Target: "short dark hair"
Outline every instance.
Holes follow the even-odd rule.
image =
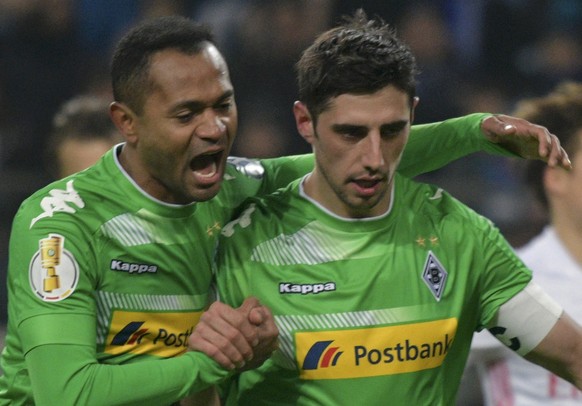
[[[363,10],[359,9],[352,17],[344,17],[344,23],[321,34],[310,47],[305,50],[296,66],[300,100],[307,106],[314,119],[327,108],[330,100],[342,94],[370,94],[389,85],[395,86],[409,95],[411,104],[416,92],[416,76],[418,72],[415,58],[410,49],[396,35],[396,31],[379,17],[369,20]]]
[[[580,145],[580,136],[582,132],[582,83],[566,81],[560,84],[545,96],[525,99],[518,103],[513,115],[545,127],[558,137],[562,146],[572,160]],[[548,202],[543,183],[543,173],[547,165],[543,162],[538,160],[527,161],[525,176],[526,182],[541,202],[547,207]]]
[[[186,54],[195,54],[200,52],[206,43],[215,43],[212,34],[208,27],[182,16],[165,16],[156,18],[145,20],[126,33],[117,45],[112,58],[111,71],[112,86],[114,99],[127,105],[137,114],[141,114],[147,94],[153,88],[149,80],[149,69],[152,56],[157,52],[168,49],[175,49]]]
[[[122,142],[123,140],[116,127],[110,118],[108,110],[111,102],[108,97],[89,94],[81,94],[70,99],[63,103],[53,117],[52,127],[45,156],[48,169],[53,170],[54,162],[58,161],[57,157],[60,146],[68,140],[78,140],[82,141],[103,140],[109,141],[113,144],[117,142]],[[58,176],[56,172],[51,175]]]

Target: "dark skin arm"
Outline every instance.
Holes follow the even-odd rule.
[[[502,146],[508,150],[526,159],[540,159],[546,162],[551,167],[559,166],[569,170],[573,167],[568,156],[568,155],[561,146],[559,140],[555,135],[550,133],[547,128],[534,124],[522,119],[505,115],[494,115],[482,121],[481,129],[487,139]]]

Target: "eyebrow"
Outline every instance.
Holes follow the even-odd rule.
[[[333,124],[331,128],[334,132],[341,133],[352,133],[364,130],[368,131],[368,127],[363,125],[347,124]],[[382,125],[381,124],[380,131],[398,131],[403,129],[410,122],[407,120],[400,120]]]
[[[352,133],[356,131],[360,131],[367,128],[366,126],[347,124],[333,124],[332,126],[332,130],[337,133]]]
[[[401,130],[406,127],[409,123],[409,121],[407,120],[399,120],[394,122],[385,124],[381,126],[381,130],[397,131]]]
[[[193,111],[199,111],[209,106],[209,104],[201,101],[195,100],[190,100],[178,103],[172,110],[175,111],[185,107]],[[228,99],[234,96],[234,92],[232,89],[226,91],[221,95],[210,105],[213,106],[219,104]]]

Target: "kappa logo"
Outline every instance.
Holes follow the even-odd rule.
[[[429,197],[429,200],[437,200],[442,198],[443,194],[443,190],[442,188],[438,188],[433,196]]]
[[[251,223],[251,217],[252,213],[256,210],[256,203],[251,203],[248,208],[244,210],[242,214],[236,219],[230,222],[223,227],[221,234],[226,237],[230,237],[234,234],[236,225],[242,228],[248,227]]]
[[[287,282],[280,282],[279,285],[279,294],[300,294],[304,295],[309,294],[318,294],[323,292],[334,291],[336,290],[336,284],[333,282],[320,283],[306,284],[299,284]]]
[[[69,180],[66,185],[66,190],[54,189],[49,192],[49,196],[45,197],[41,200],[40,205],[43,211],[40,215],[32,219],[30,226],[30,229],[40,219],[48,217],[52,217],[55,212],[62,212],[74,214],[77,210],[69,204],[73,204],[79,208],[84,208],[85,204],[80,196],[73,186],[73,180]]]
[[[331,366],[336,366],[337,363],[340,357],[343,353],[343,351],[337,351],[341,348],[336,346],[330,347],[334,340],[330,340],[328,341],[319,341],[313,344],[304,359],[302,369],[305,370],[315,370],[319,368],[327,368]]]
[[[117,259],[112,259],[110,265],[110,269],[116,271],[128,272],[129,274],[135,273],[139,274],[146,273],[156,273],[159,268],[155,265],[145,264],[125,262]]]

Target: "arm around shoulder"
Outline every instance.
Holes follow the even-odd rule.
[[[30,378],[31,388],[36,405],[54,405],[57,398],[59,404],[66,405],[82,404],[90,405],[170,404],[220,381],[228,376],[228,372],[201,352],[191,352],[168,359],[155,359],[119,365],[102,364],[97,360],[95,352],[94,323],[92,316],[74,315],[55,315],[32,317],[23,321],[19,327],[19,334],[23,337],[32,337],[23,341],[26,366]],[[61,336],[54,335],[60,325]]]

